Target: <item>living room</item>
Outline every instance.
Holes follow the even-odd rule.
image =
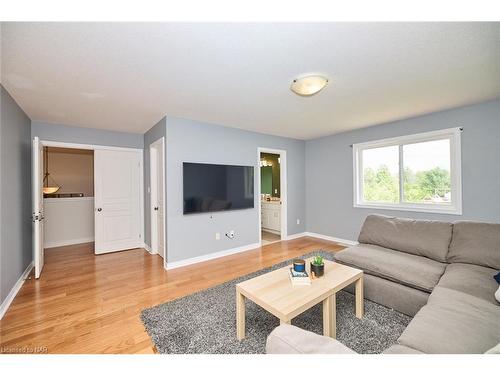
[[[1,22],[1,266],[1,354],[165,354],[162,360],[203,369],[197,358],[207,358],[212,366],[241,359],[272,366],[304,363],[299,354],[346,354],[344,366],[367,372],[370,358],[376,358],[377,366],[401,366],[403,360],[429,367],[445,364],[450,357],[424,354],[453,355],[466,366],[490,369],[500,351],[500,176],[498,172],[500,128],[500,24],[490,17],[453,22],[411,22],[398,15],[389,22],[207,22],[49,22],[22,22],[22,18],[9,17]],[[77,196],[78,173],[74,155],[86,155],[88,193]],[[49,152],[62,149],[68,159],[62,170]],[[74,205],[86,198],[85,224]],[[318,356],[318,368],[328,369],[331,356]],[[224,354],[228,356],[177,356],[173,354]],[[13,357],[5,355],[10,364],[20,365]]]

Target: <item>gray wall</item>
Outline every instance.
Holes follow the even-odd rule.
[[[144,135],[74,127],[35,121],[31,122],[2,87],[1,162],[2,169],[1,204],[2,254],[1,299],[5,297],[31,260],[31,194],[30,190],[31,136],[37,136],[45,140],[124,147],[144,148],[145,206],[145,242],[150,245],[150,204],[147,189],[149,185],[149,145],[162,136],[166,136],[167,246],[167,260],[171,262],[221,251],[258,242],[258,210],[259,198],[256,194],[254,209],[205,214],[183,215],[182,161],[258,166],[257,147],[264,147],[287,150],[288,213],[287,218],[288,235],[308,231],[355,241],[364,218],[372,212],[406,217],[450,220],[467,219],[500,222],[500,176],[498,164],[500,160],[500,100],[492,101],[307,141],[303,141],[267,135],[172,117],[164,118]],[[352,204],[352,151],[349,144],[452,127],[463,126],[462,143],[463,216],[354,208]],[[230,230],[235,230],[237,236],[232,241],[223,235]],[[221,232],[221,240],[215,240],[215,232]],[[259,188],[255,179],[255,192]]]
[[[144,238],[145,242],[148,246],[151,246],[151,215],[150,184],[150,157],[149,146],[162,137],[166,137],[166,116],[160,120],[160,121],[144,134],[144,202],[145,234]],[[163,176],[167,176],[165,172]]]
[[[0,160],[1,173],[0,190],[0,273],[0,300],[2,303],[32,260],[31,194],[31,149],[30,120],[1,84],[0,150],[1,155]]]
[[[430,114],[422,116],[311,140],[306,142],[306,186],[307,206],[306,215],[308,231],[350,240],[356,240],[362,223],[368,214],[375,213],[413,218],[437,219],[450,221],[466,219],[494,222],[500,222],[500,145],[500,99],[483,103]],[[349,144],[460,126],[465,127],[462,136],[462,170],[463,212],[462,216],[357,208],[353,208],[353,170],[352,151]]]
[[[175,118],[167,117],[167,141],[166,146],[167,182],[167,260],[171,262],[259,242],[258,223],[260,219],[258,211],[259,197],[255,193],[255,207],[251,209],[213,213],[183,215],[183,197],[182,162],[198,162],[258,166],[257,147],[266,147],[287,150],[288,182],[288,215],[287,219],[288,235],[304,231],[305,207],[305,189],[304,162],[305,142],[286,138],[266,135],[199,122]],[[231,230],[235,230],[236,236],[232,241],[223,235]],[[215,232],[221,232],[221,240],[215,240]],[[255,177],[255,192],[259,191]],[[300,225],[296,224],[296,219],[300,219]]]
[[[112,131],[63,125],[36,121],[32,121],[31,128],[31,137],[37,136],[43,140],[63,142],[87,144],[106,146],[141,148],[144,146],[144,138],[143,134],[138,134]]]

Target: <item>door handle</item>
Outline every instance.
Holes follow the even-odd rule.
[[[102,208],[97,208],[97,211],[100,212],[102,211]]]
[[[157,211],[158,211],[159,207],[154,207],[154,210]]]
[[[42,221],[44,218],[43,213],[41,212],[37,213],[39,214],[33,213],[31,218],[32,222]]]

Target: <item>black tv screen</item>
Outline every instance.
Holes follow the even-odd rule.
[[[231,210],[245,209],[254,207],[254,166],[248,166],[223,165],[211,164],[193,163],[183,162],[183,184],[184,214],[222,211]]]

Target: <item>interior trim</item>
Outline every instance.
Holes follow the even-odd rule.
[[[29,275],[34,266],[34,262],[32,261],[21,275],[20,277],[9,293],[6,298],[0,306],[0,321],[7,311],[15,297],[22,287],[26,279]]]
[[[218,258],[233,254],[247,251],[256,249],[260,247],[260,243],[256,242],[258,243],[254,243],[230,249],[217,252],[195,257],[173,262],[169,262],[167,261],[166,265],[166,269],[168,270],[177,268]]]

